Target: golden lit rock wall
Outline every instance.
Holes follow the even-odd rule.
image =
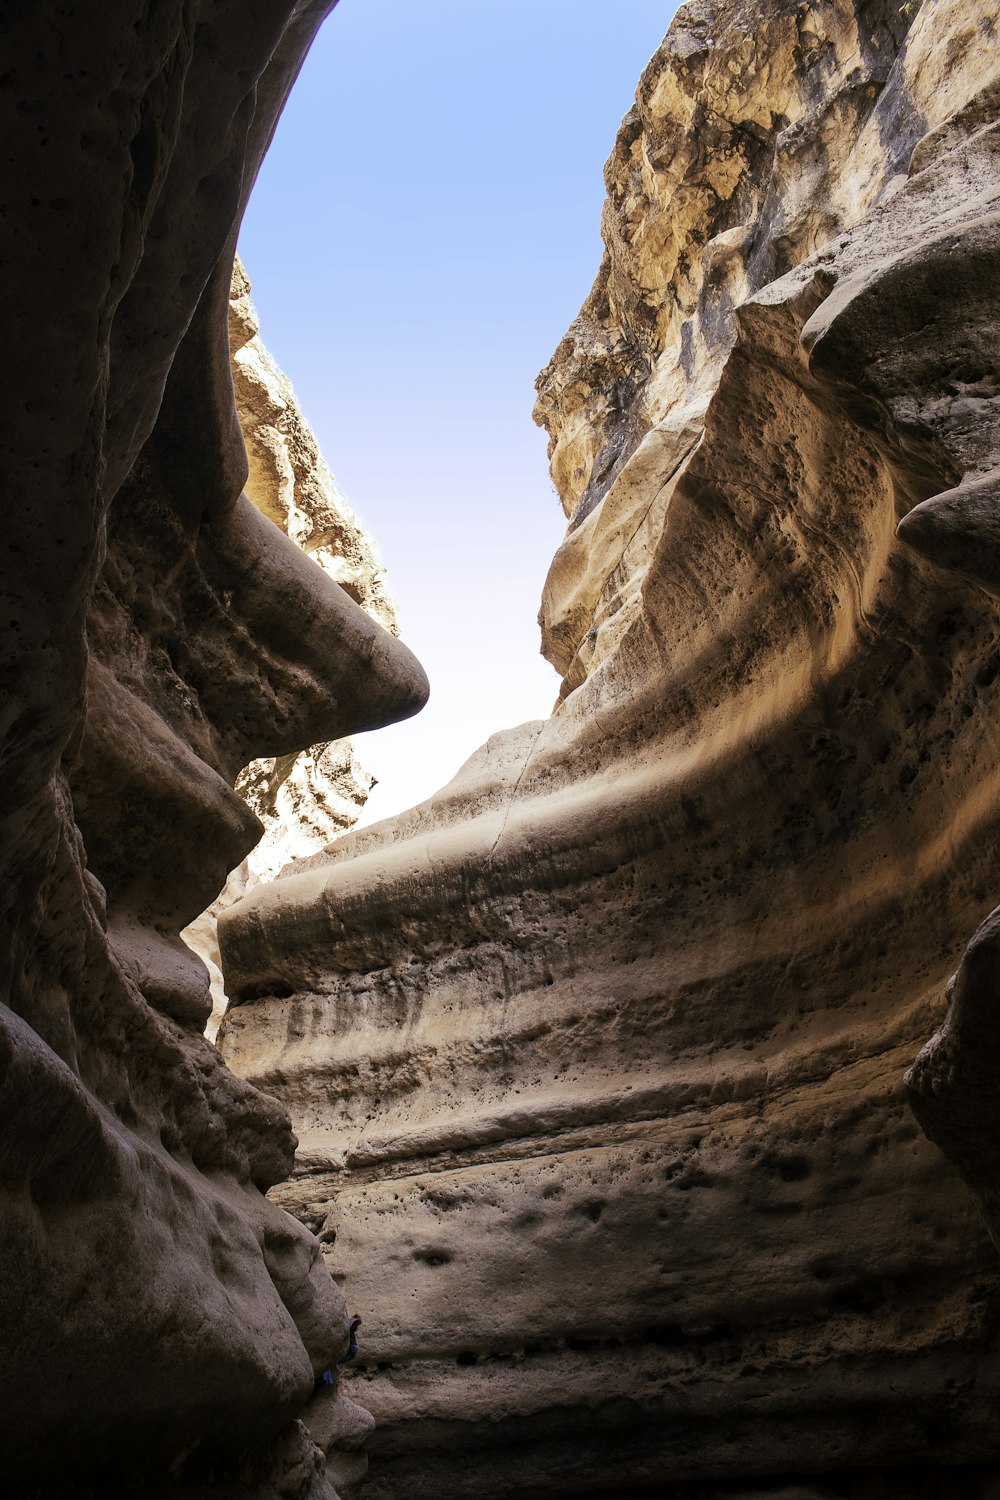
[[[295,1176],[274,1195],[320,1234],[329,1266],[366,1323],[355,1389],[378,1419],[364,1498],[630,1495],[691,1481],[714,1494],[768,1476],[834,1475],[844,1495],[870,1466],[885,1470],[883,1495],[975,1493],[950,1465],[993,1462],[998,1451],[997,1260],[971,1195],[907,1107],[902,1076],[943,1012],[943,988],[969,934],[996,899],[1000,793],[1000,639],[994,600],[922,541],[914,507],[996,468],[1000,45],[986,0],[925,0],[924,5],[713,0],[683,7],[642,79],[607,168],[606,254],[592,293],[539,382],[539,407],[569,525],[547,581],[541,616],[545,649],[565,677],[553,717],[494,736],[439,795],[403,816],[353,835],[229,911],[220,930],[232,1008],[222,1040],[230,1064],[286,1103],[301,1141]]]

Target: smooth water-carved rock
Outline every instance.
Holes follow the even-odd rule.
[[[9,157],[0,230],[5,277],[2,472],[5,499],[2,818],[4,1003],[0,1011],[0,1433],[5,1481],[19,1494],[148,1492],[228,1481],[259,1495],[326,1495],[322,1453],[295,1420],[317,1378],[347,1347],[346,1307],[309,1234],[263,1196],[290,1168],[295,1141],[283,1108],[228,1072],[201,1033],[210,1007],[206,969],[178,937],[258,840],[261,825],[231,786],[241,766],[403,717],[421,705],[427,685],[415,659],[242,496],[248,465],[234,405],[226,329],[238,220],[278,112],[328,2],[233,7],[216,0],[172,0],[156,6],[127,2],[108,8],[3,7],[2,134]]]
[[[237,257],[229,300],[229,343],[237,414],[247,447],[249,473],[243,490],[248,499],[303,550],[371,616],[394,635],[399,635],[397,614],[374,543],[338,488],[298,403],[291,385],[261,340],[249,279]],[[240,771],[235,786],[263,827],[258,843],[230,876],[216,900],[182,934],[209,968],[214,1009],[206,1031],[213,1040],[227,1003],[220,969],[216,932],[217,914],[264,879],[273,878],[286,864],[320,851],[329,841],[351,827],[359,816],[375,780],[358,759],[350,739],[313,745],[296,754],[258,758]]]
[[[996,894],[995,842],[1000,830],[1000,632],[991,595],[989,477],[997,468],[995,355],[1000,284],[1000,41],[986,0],[760,5],[718,0],[684,7],[643,78],[607,169],[606,257],[591,296],[539,382],[539,407],[570,526],[544,588],[542,640],[566,680],[552,718],[495,736],[431,802],[345,840],[227,912],[220,935],[233,1008],[224,1025],[223,1055],[288,1105],[301,1141],[295,1176],[273,1194],[317,1231],[365,1335],[352,1390],[378,1420],[363,1497],[637,1496],[688,1484],[699,1494],[985,1495],[999,1450],[998,1263],[970,1193],[909,1112],[902,1076],[941,1014],[943,983]],[[953,542],[952,572],[940,568],[935,533],[948,529],[958,495],[979,529]]]

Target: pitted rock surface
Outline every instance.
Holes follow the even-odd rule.
[[[295,1176],[273,1195],[319,1233],[330,1266],[366,1323],[352,1394],[377,1417],[370,1472],[357,1497],[736,1495],[966,1496],[996,1489],[1000,1267],[972,1194],[910,1112],[903,1074],[942,1016],[946,979],[997,896],[1000,651],[992,487],[998,463],[997,317],[1000,304],[1000,38],[987,0],[924,0],[923,4],[706,0],[683,7],[642,79],[607,168],[606,253],[594,290],[539,382],[539,411],[570,527],[547,580],[541,619],[545,649],[565,678],[552,718],[495,735],[429,803],[346,839],[227,912],[220,933],[232,1008],[223,1031],[224,1056],[287,1104],[301,1142]],[[957,1076],[948,1045],[985,1047],[995,939],[988,928],[954,993],[963,1013],[924,1072],[934,1102]],[[968,1122],[996,1119],[988,1058],[953,1119],[951,1151],[971,1179]],[[993,1168],[979,1150],[977,1191]]]

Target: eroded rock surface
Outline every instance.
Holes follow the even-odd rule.
[[[591,296],[539,382],[539,407],[570,526],[544,588],[542,639],[566,681],[552,718],[495,736],[430,803],[357,834],[231,909],[220,929],[232,1008],[222,1042],[233,1067],[286,1102],[301,1140],[296,1176],[274,1195],[313,1228],[364,1329],[357,1397],[378,1419],[365,1499],[661,1494],[951,1496],[993,1493],[999,1451],[998,1262],[968,1188],[920,1130],[904,1096],[903,1073],[941,1015],[943,984],[997,893],[1000,636],[994,599],[992,483],[998,460],[997,312],[1000,289],[1000,42],[987,0],[925,0],[924,4],[710,0],[683,7],[642,80],[607,169],[606,256]]]
[[[301,548],[379,624],[398,636],[397,613],[375,545],[336,484],[297,401],[291,384],[263,343],[246,271],[237,257],[229,296],[229,341],[236,409],[247,448],[249,471],[244,489],[247,498]],[[184,939],[205,962],[211,976],[213,1012],[206,1031],[213,1040],[227,1003],[219,962],[216,930],[217,914],[264,879],[273,879],[286,864],[319,851],[333,838],[354,826],[375,780],[360,761],[349,739],[312,745],[300,753],[256,759],[240,771],[235,786],[263,827],[258,843],[230,876],[215,902],[184,930]]]
[[[226,328],[238,220],[275,119],[329,0],[233,5],[216,0],[108,6],[0,6],[4,61],[0,107],[6,156],[0,238],[4,275],[1,470],[5,507],[0,921],[5,972],[0,1027],[0,1427],[4,1484],[17,1495],[189,1491],[313,1497],[329,1494],[322,1451],[296,1420],[320,1373],[347,1348],[346,1309],[311,1236],[263,1195],[289,1171],[295,1142],[284,1108],[226,1070],[202,1032],[210,1007],[206,969],[178,937],[258,840],[262,828],[232,784],[242,766],[403,717],[421,705],[427,685],[415,660],[243,495],[248,463],[234,404]]]

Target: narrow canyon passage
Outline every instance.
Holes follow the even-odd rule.
[[[642,80],[606,172],[605,257],[593,293],[539,381],[537,408],[569,526],[544,588],[543,647],[564,678],[553,717],[495,735],[440,794],[402,816],[347,836],[233,906],[220,925],[223,962],[233,1000],[219,1043],[229,1064],[288,1107],[300,1143],[294,1175],[272,1195],[319,1235],[330,1269],[366,1322],[349,1390],[377,1419],[358,1496],[655,1493],[664,1485],[789,1476],[898,1467],[893,1493],[915,1494],[912,1466],[992,1458],[996,1255],[968,1190],[918,1129],[903,1077],[942,1014],[946,981],[995,895],[994,601],[894,536],[900,515],[992,463],[995,249],[981,222],[995,213],[995,46],[943,53],[942,27],[990,38],[975,7],[924,7],[914,30],[895,8],[778,7],[752,29],[738,4],[682,11]]]
[[[990,0],[699,0],[681,8],[639,83],[605,172],[604,253],[593,289],[538,380],[536,410],[568,526],[543,588],[541,635],[562,686],[551,716],[494,734],[439,793],[397,817],[345,834],[367,785],[346,737],[420,711],[427,677],[397,631],[386,581],[258,329],[235,248],[241,214],[277,116],[329,3],[127,2],[99,15],[66,4],[0,8],[3,42],[5,413],[0,458],[7,508],[3,822],[4,1005],[0,1008],[0,1471],[17,1495],[406,1500],[682,1500],[990,1500],[1000,1484],[996,1129],[1000,633],[997,516],[1000,427],[1000,46]],[[214,998],[198,948],[215,966],[217,1048],[203,1036]]]

